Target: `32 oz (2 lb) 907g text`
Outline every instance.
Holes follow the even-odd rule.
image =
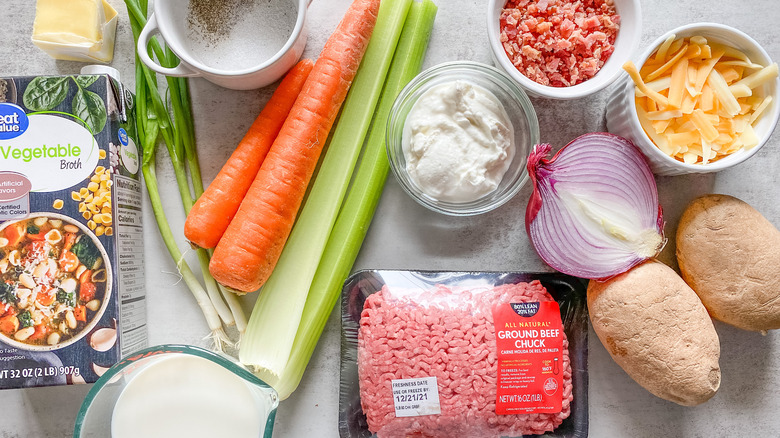
[[[5,379],[11,379],[55,376],[59,375],[68,374],[76,376],[80,375],[80,371],[78,367],[70,366],[62,366],[58,367],[44,367],[0,370],[0,380]]]

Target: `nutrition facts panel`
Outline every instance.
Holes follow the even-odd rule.
[[[128,354],[146,346],[147,340],[145,283],[144,278],[143,255],[142,210],[141,183],[135,180],[121,176],[114,175],[116,234],[117,261],[115,269],[118,278],[119,292],[121,344],[121,356],[124,357]]]

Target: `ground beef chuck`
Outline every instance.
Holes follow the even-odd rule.
[[[538,302],[554,300],[538,281],[478,290],[455,290],[442,286],[415,295],[395,293],[386,286],[367,298],[361,315],[358,342],[358,368],[361,403],[371,432],[377,433],[378,437],[466,437],[475,438],[541,434],[554,429],[570,414],[572,395],[572,378],[567,339],[563,338],[563,360],[564,380],[562,412],[558,413],[499,415],[495,414],[497,369],[496,362],[496,341],[491,306],[509,302]],[[441,415],[395,418],[391,380],[431,376],[437,377]]]

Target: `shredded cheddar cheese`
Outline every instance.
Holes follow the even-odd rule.
[[[751,61],[746,54],[732,47],[708,41],[703,37],[678,38],[671,36],[659,46],[658,50],[638,69],[629,61],[623,66],[635,84],[635,102],[640,123],[650,139],[664,153],[680,161],[691,164],[706,164],[738,151],[755,147],[760,140],[754,128],[761,115],[772,102],[772,97],[764,94],[761,86],[778,76],[778,64],[763,66]]]

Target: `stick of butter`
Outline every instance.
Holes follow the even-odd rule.
[[[37,0],[36,13],[33,29],[32,42],[54,59],[93,62],[111,62],[113,55],[117,18],[117,11],[105,0]]]

